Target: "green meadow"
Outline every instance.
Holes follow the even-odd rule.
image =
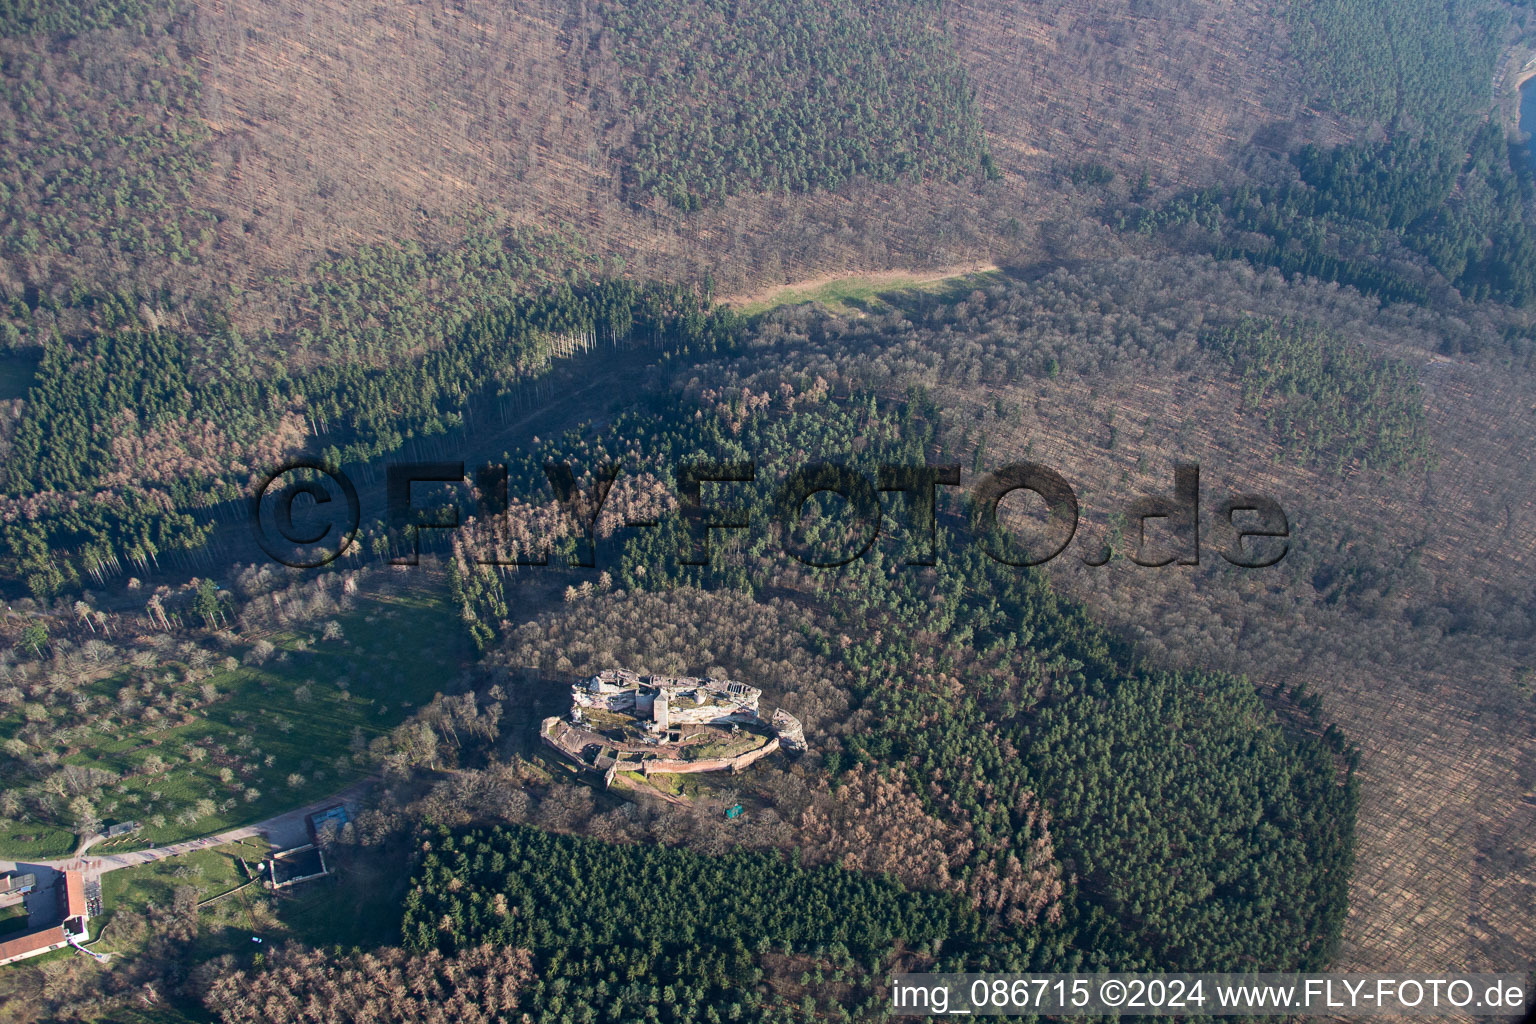
[[[44,736],[44,757],[57,756],[56,768],[98,769],[100,782],[88,796],[101,822],[140,821],[142,829],[128,838],[92,848],[97,853],[119,852],[206,835],[260,821],[339,791],[369,772],[368,747],[450,683],[472,656],[465,631],[439,590],[419,583],[414,588],[362,597],[353,611],[335,616],[342,637],[326,640],[320,623],[263,638],[274,647],[262,664],[241,663],[198,677],[173,660],[155,664],[149,672],[125,670],[84,685],[81,705],[53,707],[29,704],[0,717],[0,743],[17,738],[30,723],[29,737]],[[0,821],[0,857],[37,859],[69,855],[75,839],[63,797],[52,820]]]
[[[166,914],[186,914],[192,899],[196,901],[195,960],[234,954],[246,965],[281,941],[295,939],[310,945],[365,948],[398,942],[405,876],[366,861],[330,864],[336,874],[273,892],[257,877],[259,864],[271,852],[265,841],[256,837],[105,874],[102,883],[103,914],[91,922],[92,951],[132,957],[143,947],[149,921]],[[178,891],[182,892],[182,906],[177,908]]]

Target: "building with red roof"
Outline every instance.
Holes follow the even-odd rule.
[[[78,870],[63,871],[63,878],[59,886],[59,908],[61,919],[58,923],[0,942],[0,966],[46,953],[66,946],[71,938],[81,938],[87,934],[89,910],[85,895],[83,874]]]

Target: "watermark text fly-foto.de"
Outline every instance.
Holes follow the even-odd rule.
[[[934,565],[939,489],[962,486],[959,465],[881,465],[872,473],[833,462],[814,462],[789,471],[775,485],[769,513],[787,555],[807,565],[826,568],[849,564],[863,556],[880,536],[883,518],[881,495],[899,493],[905,498],[906,525],[912,537],[925,539],[906,564]],[[1233,566],[1261,569],[1279,563],[1290,549],[1290,523],[1279,503],[1266,495],[1234,492],[1203,509],[1199,466],[1192,463],[1175,463],[1172,492],[1129,500],[1119,514],[1130,560],[1146,567],[1200,565],[1203,526],[1215,536],[1218,555]],[[272,558],[292,567],[309,568],[326,565],[347,551],[362,523],[362,504],[355,486],[344,473],[317,460],[294,460],[263,476],[250,499],[250,516],[256,539]],[[974,542],[993,560],[1013,566],[1038,566],[1063,555],[1077,533],[1081,511],[1076,493],[1064,476],[1047,466],[1025,460],[990,471],[970,484],[967,497]],[[386,465],[383,519],[397,545],[394,564],[416,564],[421,530],[457,530],[462,524],[461,507],[440,502],[416,505],[416,485],[467,487],[474,516],[490,521],[509,512],[507,466],[492,464],[477,468],[471,485],[464,462],[400,462]],[[753,508],[730,504],[730,488],[758,481],[757,465],[749,461],[687,461],[674,468],[682,533],[677,560],[684,565],[710,565],[712,539],[720,532],[753,528]],[[594,468],[586,495],[579,491],[572,466],[550,462],[544,471],[576,535],[593,544],[598,516],[621,467],[610,463]],[[824,552],[800,540],[796,526],[808,502],[822,493],[842,498],[847,527],[837,551]],[[1000,513],[1004,500],[1015,494],[1031,494],[1047,511],[1043,528],[1025,544],[1012,534]],[[548,564],[525,556],[503,559],[493,550],[476,555],[481,564]],[[1149,544],[1149,527],[1158,523],[1168,542]],[[1090,567],[1108,562],[1108,554],[1078,556]],[[657,526],[652,519],[622,524],[636,529]]]

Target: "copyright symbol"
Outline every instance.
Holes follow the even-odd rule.
[[[1106,1007],[1115,1007],[1123,1003],[1126,997],[1126,983],[1113,979],[1104,982],[1100,990],[1100,1000]]]
[[[360,525],[360,501],[351,480],[316,459],[293,459],[266,475],[252,494],[248,512],[257,543],[275,562],[294,568],[317,568],[329,564],[347,550]]]

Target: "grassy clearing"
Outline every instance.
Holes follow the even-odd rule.
[[[77,845],[76,834],[71,830],[33,823],[23,823],[8,819],[0,818],[0,857],[21,861],[33,861],[63,858],[69,856]]]
[[[659,774],[649,776],[650,783],[659,791],[688,800],[696,799],[704,792],[705,784],[701,776],[694,774]]]
[[[79,711],[64,707],[42,709],[62,765],[111,773],[96,797],[95,812],[106,822],[138,820],[144,827],[127,841],[99,847],[99,852],[120,852],[216,832],[259,821],[340,790],[368,772],[367,744],[392,728],[451,681],[472,655],[461,625],[439,592],[422,589],[366,597],[354,611],[337,617],[343,639],[322,641],[320,625],[268,638],[276,650],[265,663],[218,670],[194,683],[177,663],[156,665],[154,679],[121,675],[90,683],[87,692],[111,701]],[[58,821],[0,827],[0,857],[67,856],[74,837]],[[33,706],[0,718],[0,740],[18,735],[40,710]],[[113,726],[114,713],[128,704],[153,707],[157,714],[128,728]]]
[[[682,776],[670,774],[661,774],[646,776],[639,773],[624,773],[631,776],[632,780],[640,784],[647,784],[662,793],[673,796],[679,796],[683,793],[681,782]]]
[[[199,903],[231,891],[251,879],[241,864],[242,858],[251,872],[268,855],[269,847],[265,841],[254,838],[140,866],[107,873],[102,876],[103,914],[90,922],[92,936],[103,936],[101,943],[93,948],[98,952],[121,952],[132,945],[118,946],[118,934],[102,934],[112,930],[113,919],[129,914],[145,915],[151,906],[165,908],[172,906],[177,888],[187,886],[195,889]],[[203,910],[199,918],[225,915],[226,911],[217,909],[228,903],[237,911],[241,905],[237,895]]]
[[[753,317],[783,306],[814,303],[837,315],[851,316],[888,311],[896,307],[893,298],[914,293],[940,295],[954,291],[963,292],[1001,280],[1001,271],[989,266],[957,271],[943,271],[933,274],[914,274],[895,272],[853,276],[788,285],[762,293],[725,301],[736,306],[743,315]]]

